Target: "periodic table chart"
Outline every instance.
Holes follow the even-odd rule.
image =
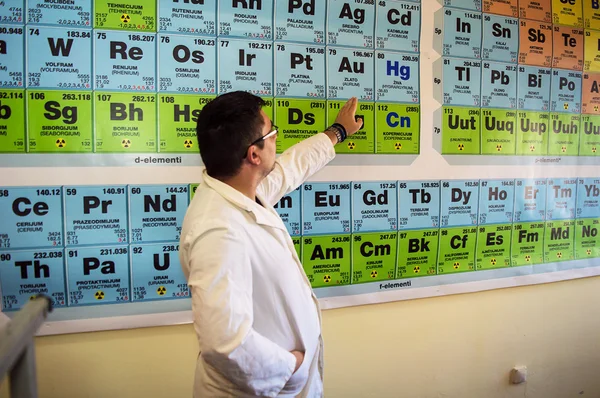
[[[278,153],[327,127],[348,98],[356,95],[364,125],[358,133],[336,147],[337,159],[275,205],[292,238],[299,257],[323,309],[599,275],[600,174],[597,169],[600,127],[600,57],[600,9],[592,0],[558,0],[533,2],[460,0],[224,0],[0,1],[0,290],[3,314],[11,316],[36,293],[49,294],[56,308],[42,334],[190,322],[190,293],[178,260],[180,224],[198,185],[201,171],[194,122],[203,106],[219,94],[241,89],[266,99],[265,111],[279,127]]]

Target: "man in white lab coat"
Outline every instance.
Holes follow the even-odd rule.
[[[192,294],[192,307],[200,351],[197,361],[194,390],[194,397],[323,397],[323,347],[319,306],[285,226],[273,207],[284,195],[292,191],[335,157],[334,145],[358,131],[363,122],[355,116],[358,101],[354,98],[348,101],[340,111],[334,124],[323,133],[317,134],[295,145],[276,158],[277,128],[262,110],[263,100],[249,93],[235,92],[220,96],[205,106],[198,117],[197,134],[200,153],[206,168],[199,186],[185,216],[180,241],[180,260]]]

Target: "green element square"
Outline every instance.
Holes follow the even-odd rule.
[[[261,108],[266,114],[269,118],[270,120],[274,122],[274,99],[272,98],[263,97],[262,99],[265,101],[265,105]]]
[[[580,132],[580,139],[579,156],[600,156],[600,115],[581,115]]]
[[[190,202],[191,204],[191,201],[194,197],[197,189],[200,184],[196,183],[194,183],[189,185]]]
[[[446,274],[473,271],[475,270],[475,258],[477,238],[477,227],[457,227],[455,228],[444,228],[440,229],[440,238],[438,254],[438,274]]]
[[[25,152],[25,90],[0,90],[0,153],[14,153]]]
[[[199,149],[197,144],[196,129],[196,122],[202,108],[215,97],[211,96],[183,95],[178,95],[160,94],[158,99],[159,103],[159,130],[160,152],[165,153],[198,153]]]
[[[292,239],[297,255],[301,262],[302,262],[302,249],[301,245],[302,239],[301,237],[292,237]]]
[[[94,0],[94,28],[126,30],[152,32],[156,32],[156,1],[124,0]]]
[[[545,222],[532,222],[530,223],[523,223],[513,224],[511,256],[512,260],[512,266],[523,266],[536,264],[540,264],[544,262],[544,240]]]
[[[600,256],[600,237],[598,234],[598,230],[600,227],[600,218],[592,218],[590,219],[580,219],[576,220],[575,235],[575,255],[576,259],[595,258]]]
[[[478,227],[476,266],[476,270],[501,268],[510,266],[512,224],[500,224],[496,225],[486,225]]]
[[[375,107],[376,111],[376,153],[387,154],[420,154],[420,105],[385,103],[377,103]]]
[[[555,156],[577,156],[579,152],[579,142],[580,122],[581,116],[577,114],[563,113],[550,113],[550,126],[548,151],[548,155]]]
[[[95,92],[95,151],[101,153],[157,153],[156,94],[113,93]]]
[[[396,278],[410,278],[422,276],[433,275],[437,274],[437,260],[439,240],[439,229],[429,229],[427,230],[412,230],[399,232],[398,245],[398,262]]]
[[[558,220],[556,221],[550,221],[546,222],[544,241],[544,258],[546,263],[573,260],[574,258],[574,244],[575,224],[575,220]]]
[[[518,111],[517,116],[516,143],[516,155],[527,155],[542,156],[547,155],[548,149],[548,139],[550,128],[550,114],[546,112]]]
[[[397,245],[396,240],[397,236],[397,232],[382,232],[378,233],[365,233],[352,235],[352,263],[353,267],[352,278],[352,283],[361,283],[393,279],[395,274]]]
[[[480,154],[480,134],[481,112],[479,108],[470,108],[462,107],[444,106],[442,109],[442,154]]]
[[[92,92],[71,91],[67,92],[46,90],[47,91],[28,91],[27,95],[28,135],[28,151],[32,153],[92,153]]]
[[[360,130],[350,137],[348,137],[344,143],[335,146],[336,153],[374,153],[375,149],[375,105],[372,103],[366,103],[360,102],[355,115],[363,117],[364,125]],[[339,111],[347,101],[327,101],[327,126],[331,126],[335,121]]]
[[[516,111],[503,109],[482,109],[481,130],[481,153],[485,155],[515,155],[516,138],[515,134],[516,128]]]
[[[275,123],[279,128],[277,140],[277,152],[281,153],[295,144],[316,134],[323,132],[326,127],[326,101],[322,100],[286,99],[275,99]]]
[[[350,235],[328,235],[326,236],[303,237],[302,252],[303,267],[310,282],[313,287],[324,287],[340,285],[346,285],[350,283],[351,269],[351,239]]]

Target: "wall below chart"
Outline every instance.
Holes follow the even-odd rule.
[[[531,398],[600,397],[600,381],[597,376],[597,366],[600,356],[597,333],[600,328],[600,302],[599,277],[572,281],[510,289],[325,311],[323,315],[325,348],[325,397],[398,397]],[[152,397],[161,398],[190,397],[198,343],[191,325],[165,327],[44,337],[36,339],[39,393],[44,398],[103,398],[108,396],[138,398]],[[508,385],[508,370],[518,364],[528,365],[529,377],[526,385],[514,386]],[[8,398],[6,382],[0,389],[0,397]]]

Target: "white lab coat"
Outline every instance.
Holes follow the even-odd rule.
[[[194,397],[321,397],[323,393],[323,348],[321,334],[321,320],[319,306],[284,224],[272,206],[335,157],[332,141],[324,134],[320,133],[301,142],[286,151],[277,159],[275,168],[257,189],[257,197],[265,207],[261,206],[231,187],[203,173],[202,179],[184,219],[180,243],[180,258],[183,270],[191,290],[194,322],[200,349],[195,376]],[[294,375],[295,359],[291,350],[305,350],[305,359]]]

